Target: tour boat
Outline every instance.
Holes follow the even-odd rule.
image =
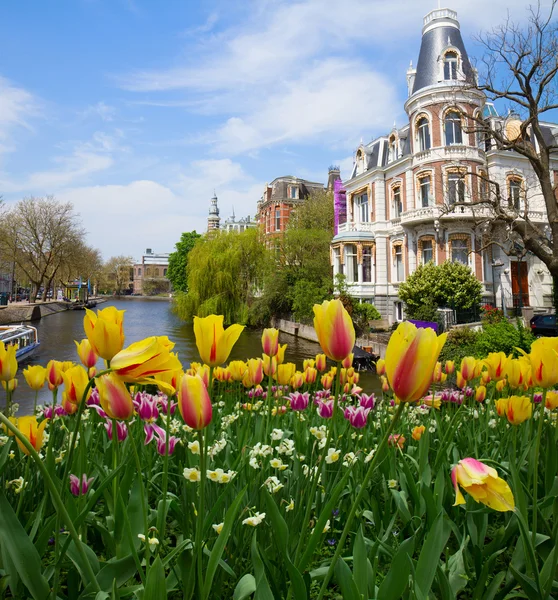
[[[29,325],[12,325],[0,326],[0,341],[7,345],[17,345],[16,358],[19,361],[28,357],[39,347],[40,343],[38,339],[38,333],[36,328]]]

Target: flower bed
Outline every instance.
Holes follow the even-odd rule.
[[[33,390],[49,384],[54,402],[30,417],[0,415],[0,589],[6,598],[142,598],[146,600],[167,598],[348,598],[556,598],[558,475],[556,438],[558,339],[537,340],[528,355],[515,360],[497,352],[482,360],[466,357],[460,366],[436,363],[446,338],[404,322],[391,337],[385,360],[376,365],[385,389],[381,397],[365,394],[351,365],[355,329],[339,301],[315,306],[315,328],[324,353],[305,363],[302,371],[284,361],[285,347],[279,345],[277,330],[263,331],[263,357],[224,364],[243,328],[234,325],[224,330],[222,317],[196,318],[194,329],[201,362],[183,370],[167,338],[153,337],[124,348],[123,312],[112,308],[85,315],[86,338],[76,347],[83,366],[52,361],[47,367],[29,367],[23,374]],[[12,349],[0,346],[0,371],[11,411],[17,368]],[[106,360],[106,370],[95,372],[98,355]]]

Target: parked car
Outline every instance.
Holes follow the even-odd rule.
[[[542,315],[537,315],[530,319],[530,324],[532,333],[537,336],[558,336],[558,326],[556,316],[555,314],[540,314]]]

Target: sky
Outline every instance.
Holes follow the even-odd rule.
[[[25,197],[50,195],[73,204],[87,231],[87,243],[100,250],[104,258],[128,254],[138,260],[147,247],[156,252],[171,252],[183,231],[205,232],[211,195],[217,193],[221,217],[254,215],[265,184],[284,174],[325,183],[329,165],[341,165],[342,177],[349,176],[353,152],[361,141],[367,142],[405,122],[406,72],[410,62],[417,63],[423,16],[439,5],[426,0],[299,0],[56,0],[27,0],[23,2],[1,2],[0,11],[0,194],[8,206]],[[508,12],[517,22],[526,19],[526,0],[455,0],[446,6],[457,11],[464,42],[471,56],[481,55],[473,36],[501,24]]]

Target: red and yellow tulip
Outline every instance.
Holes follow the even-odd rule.
[[[430,328],[418,328],[410,322],[402,322],[392,335],[387,346],[385,359],[387,376],[391,387],[396,397],[402,402],[412,402],[424,397],[431,383],[434,370],[441,350],[446,340],[447,334],[436,335],[435,331]]]
[[[97,364],[98,357],[87,338],[86,338],[79,342],[75,341],[77,352],[81,362],[88,370],[93,367]]]
[[[194,332],[198,351],[203,362],[211,367],[218,366],[226,362],[234,345],[238,339],[244,328],[245,327],[234,323],[225,330],[223,326],[224,319],[223,315],[210,315],[204,318],[194,317]]]
[[[456,499],[454,506],[466,503],[460,487],[472,496],[476,502],[480,502],[497,511],[504,512],[514,510],[515,504],[513,494],[508,484],[499,477],[495,469],[473,458],[466,458],[461,460],[452,470],[451,476],[455,491]]]
[[[92,310],[86,309],[86,314],[84,318],[84,330],[87,337],[94,352],[103,359],[110,361],[124,347],[124,331],[123,326],[124,310],[118,310],[112,306],[97,311],[97,315]]]
[[[289,385],[290,382],[296,371],[296,365],[293,363],[278,364],[275,377],[276,381],[281,385]]]
[[[45,419],[39,424],[35,416],[24,416],[13,420],[16,426],[19,430],[27,439],[35,450],[35,451],[39,452],[43,445],[44,431],[49,419]],[[30,453],[21,441],[17,439],[18,445],[22,452],[29,456]]]
[[[96,379],[96,383],[99,394],[100,404],[110,419],[127,420],[134,414],[134,408],[131,395],[123,381],[114,373],[110,373],[101,376]]]
[[[475,371],[477,364],[477,359],[471,356],[467,356],[462,359],[460,368],[460,372],[463,379],[467,381],[471,381],[475,376]]]
[[[510,396],[507,405],[506,415],[509,422],[514,425],[518,425],[531,418],[533,407],[530,397],[526,396]]]
[[[81,365],[76,365],[62,374],[64,382],[65,388],[64,394],[68,402],[78,405],[82,400],[86,388],[89,382],[88,372]],[[90,389],[88,395],[90,395]]]
[[[46,377],[48,384],[49,390],[53,391],[59,387],[63,382],[63,363],[59,361],[54,360],[50,360],[47,365],[46,370]]]
[[[329,301],[325,301],[320,305],[316,304],[313,308],[314,312],[314,327],[321,347],[326,356],[335,361],[343,361],[352,352],[355,342],[355,332],[352,319],[339,299]]]
[[[185,374],[180,383],[178,394],[178,408],[183,419],[186,424],[193,429],[200,430],[206,427],[212,421],[212,406],[209,394],[203,380],[198,376]]]
[[[531,373],[534,385],[545,388],[549,388],[558,383],[558,338],[538,338],[531,346],[530,356],[531,368]]]
[[[278,349],[279,331],[274,328],[268,328],[263,330],[262,337],[262,343],[263,353],[270,357],[276,356]]]
[[[327,367],[326,356],[325,354],[317,354],[315,358],[316,364],[315,362],[315,367],[319,372],[323,372],[325,371]]]

